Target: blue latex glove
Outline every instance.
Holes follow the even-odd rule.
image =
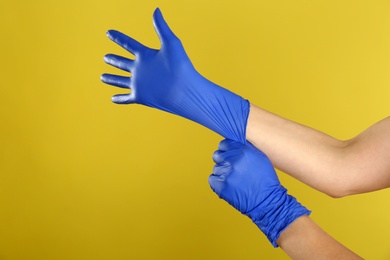
[[[249,112],[249,102],[237,95],[211,82],[198,73],[193,66],[184,49],[181,42],[170,29],[164,19],[159,9],[156,9],[153,16],[155,29],[161,41],[161,48],[157,50],[149,48],[129,37],[117,31],[111,30],[107,32],[108,37],[134,55],[134,60],[108,53],[104,58],[105,62],[118,68],[131,73],[131,77],[126,77],[115,75],[103,74],[101,80],[105,83],[122,88],[131,89],[130,94],[115,95],[112,99],[113,103],[123,104],[137,103],[173,113],[201,124],[227,138],[245,143],[245,136],[247,119]]]
[[[299,217],[303,215],[309,215],[310,211],[303,206],[293,197],[287,194],[287,190],[282,186],[271,163],[265,154],[260,151],[248,142],[246,145],[230,140],[223,140],[219,145],[219,150],[214,153],[213,158],[216,164],[213,169],[213,173],[209,178],[209,182],[211,187],[215,193],[243,214],[247,215],[260,229],[267,237],[274,247],[278,246],[276,242],[283,230],[284,230]]]

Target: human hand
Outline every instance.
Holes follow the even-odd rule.
[[[258,226],[271,242],[273,246],[277,247],[276,241],[279,237],[282,231],[288,227],[294,220],[303,215],[309,215],[310,211],[305,208],[293,197],[287,194],[287,190],[282,186],[270,161],[266,155],[249,143],[245,145],[231,140],[225,139],[219,145],[219,150],[213,154],[213,159],[216,164],[209,178],[209,182],[211,187],[215,193],[243,214],[246,215]]]
[[[196,71],[186,53],[180,40],[171,30],[165,21],[160,10],[156,9],[153,16],[155,29],[161,42],[161,48],[158,50],[147,47],[135,40],[115,30],[110,30],[107,34],[109,38],[136,56],[134,60],[108,53],[104,58],[106,63],[131,73],[131,77],[127,77],[108,74],[103,74],[101,78],[103,82],[114,86],[131,90],[130,94],[121,94],[113,96],[112,101],[118,104],[125,104],[138,103],[182,116],[205,126],[227,138],[233,139],[245,143],[245,135],[247,119],[249,112],[249,102],[237,95],[207,80]]]

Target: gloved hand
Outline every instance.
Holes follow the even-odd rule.
[[[218,196],[226,201],[243,214],[247,215],[260,229],[267,237],[274,247],[278,246],[276,242],[282,231],[286,229],[294,220],[303,215],[309,215],[310,211],[303,206],[293,197],[287,194],[287,190],[281,185],[274,169],[267,156],[248,142],[246,145],[230,140],[223,140],[219,145],[219,150],[214,153],[213,158],[216,164],[213,169],[213,173],[209,178],[209,182],[212,189]]]
[[[126,77],[115,75],[103,74],[101,80],[105,83],[122,88],[130,89],[132,93],[116,95],[112,98],[113,103],[124,104],[136,103],[141,104],[176,114],[201,124],[227,138],[245,143],[245,136],[247,119],[249,112],[249,102],[237,95],[211,82],[202,76],[195,70],[184,49],[181,42],[170,29],[164,19],[159,9],[156,9],[153,16],[155,29],[161,41],[161,48],[157,50],[149,48],[129,37],[117,31],[111,30],[107,32],[108,37],[131,53],[135,55],[135,60],[133,60],[112,54],[107,54],[104,58],[106,63],[131,73],[131,77]]]

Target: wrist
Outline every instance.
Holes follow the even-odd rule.
[[[277,241],[283,231],[289,227],[295,220],[304,215],[310,215],[311,211],[302,205],[292,196],[287,194],[287,190],[282,186],[272,192],[268,198],[264,201],[266,205],[261,207],[261,211],[258,211],[256,215],[252,213],[250,217],[252,220],[267,237],[268,239],[274,247],[278,247]]]
[[[183,102],[182,106],[185,107],[185,103],[196,103],[197,106],[188,111],[188,118],[205,126],[224,137],[233,140],[246,144],[246,129],[250,107],[249,101],[234,93],[212,82],[197,72],[195,72],[191,78],[187,78],[184,84],[186,84],[190,90],[195,90],[190,95],[186,94],[182,101]],[[199,93],[199,86],[202,86],[202,91]],[[191,98],[191,100],[186,99]]]

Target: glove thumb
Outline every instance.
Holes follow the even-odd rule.
[[[154,27],[157,33],[160,40],[161,44],[167,43],[168,41],[172,39],[177,38],[168,25],[164,19],[162,14],[159,8],[157,8],[154,12],[153,17],[153,21]]]

